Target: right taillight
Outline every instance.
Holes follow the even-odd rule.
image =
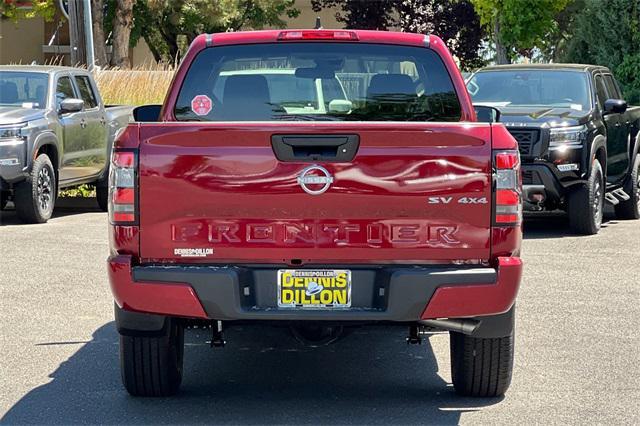
[[[519,225],[522,220],[522,204],[520,174],[520,159],[518,150],[511,150],[507,151],[498,151],[494,152],[494,165],[495,187],[494,200],[495,210],[494,221],[496,225],[502,226]]]
[[[137,166],[137,153],[132,150],[115,150],[112,155],[109,177],[109,213],[111,224],[126,224],[128,225],[137,223],[137,176],[136,172]]]

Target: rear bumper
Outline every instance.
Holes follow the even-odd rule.
[[[408,322],[425,319],[488,316],[508,312],[513,305],[519,288],[522,272],[522,261],[516,257],[500,257],[498,268],[371,266],[348,266],[352,271],[352,308],[345,310],[289,310],[277,308],[275,283],[278,267],[258,266],[189,266],[180,265],[160,266],[132,266],[130,256],[119,255],[108,258],[108,267],[110,284],[117,305],[126,311],[181,317],[220,320],[365,321],[385,321]]]

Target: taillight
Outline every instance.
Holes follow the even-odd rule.
[[[358,37],[356,33],[352,31],[338,30],[307,30],[297,31],[283,31],[279,33],[278,40],[334,40],[353,41],[357,41]]]
[[[137,221],[137,155],[135,151],[129,150],[115,150],[112,155],[109,177],[109,210],[110,220],[112,224],[135,224]]]
[[[522,219],[522,204],[520,174],[520,160],[518,150],[512,151],[500,151],[494,152],[495,200],[494,199],[495,211],[494,221],[496,225],[503,226],[517,225],[521,223]]]

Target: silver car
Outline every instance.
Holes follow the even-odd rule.
[[[19,219],[29,223],[44,223],[51,217],[59,189],[82,184],[92,184],[96,186],[99,206],[107,210],[107,179],[110,150],[116,134],[130,121],[132,107],[105,107],[92,76],[88,71],[76,68],[49,66],[0,66],[0,210],[10,199],[14,203]]]

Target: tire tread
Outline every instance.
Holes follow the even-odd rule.
[[[459,333],[451,332],[451,354],[452,378],[455,389],[458,394],[466,396],[485,397],[496,397],[504,394],[510,385],[512,375],[514,346],[513,335],[499,338],[476,338]]]
[[[595,185],[596,179],[600,178],[601,188],[603,192],[603,198],[606,187],[603,176],[602,167],[598,161],[594,160],[591,173],[586,183],[573,191],[568,195],[568,211],[570,226],[573,232],[584,235],[593,235],[599,232],[601,224],[594,223],[594,213],[592,208],[594,195],[593,190]],[[600,207],[604,210],[604,201]]]
[[[176,393],[181,383],[182,357],[174,355],[182,353],[179,345],[184,345],[182,330],[177,331],[170,326],[168,334],[156,337],[126,336],[120,335],[121,359],[121,367],[123,383],[128,392],[135,396],[158,397],[170,396]]]
[[[52,164],[49,158],[46,154],[40,154],[34,161],[27,179],[17,184],[14,193],[14,201],[16,213],[19,219],[26,223],[45,223],[50,218],[52,211],[46,216],[42,215],[37,205],[37,185],[33,185],[37,180],[38,173],[44,167],[49,167],[54,178],[52,183],[53,187],[53,198],[52,202],[54,205],[57,197],[57,188],[58,184],[55,178],[56,174]]]

